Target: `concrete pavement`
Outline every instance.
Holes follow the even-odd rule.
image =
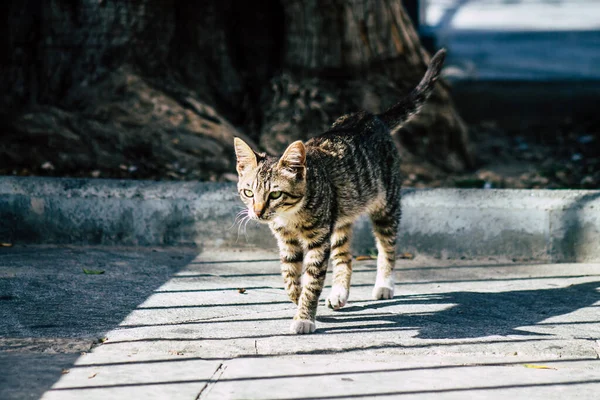
[[[600,263],[562,264],[524,263],[498,258],[451,260],[418,256],[412,260],[398,260],[396,297],[386,301],[372,301],[369,293],[375,277],[375,261],[356,261],[349,304],[339,313],[320,305],[316,334],[298,337],[287,332],[295,308],[285,297],[274,251],[233,248],[186,249],[97,247],[13,247],[0,250],[0,399],[121,399],[130,398],[183,399],[368,398],[378,396],[415,399],[514,398],[543,399],[596,398],[600,385],[600,320]],[[99,272],[103,274],[85,274],[84,269]]]

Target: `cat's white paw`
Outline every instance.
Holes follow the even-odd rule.
[[[392,285],[392,287],[380,286],[375,286],[373,290],[372,295],[373,299],[377,300],[382,299],[392,299],[394,296],[394,289]]]
[[[334,285],[332,288],[331,292],[326,301],[328,307],[334,310],[338,310],[343,307],[346,303],[349,295],[348,291],[342,286]]]
[[[395,283],[393,275],[386,278],[382,278],[378,272],[378,274],[372,294],[373,299],[377,300],[382,299],[389,299],[393,298],[394,294],[394,287]]]
[[[293,320],[291,325],[290,328],[291,332],[295,334],[306,334],[314,332],[316,328],[316,326],[314,322],[309,320]]]

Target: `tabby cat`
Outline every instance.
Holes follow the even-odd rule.
[[[353,223],[361,213],[367,212],[372,220],[378,253],[376,282],[372,294],[374,299],[391,299],[394,294],[394,269],[397,231],[401,214],[400,201],[400,161],[391,134],[416,113],[429,96],[437,79],[445,57],[445,50],[440,50],[432,59],[425,75],[417,87],[405,98],[382,114],[374,115],[364,111],[340,117],[327,132],[306,142],[297,141],[289,145],[281,158],[255,152],[241,139],[235,138],[235,149],[237,158],[238,190],[250,218],[268,225],[278,242],[282,273],[287,294],[298,307],[291,325],[291,331],[298,334],[314,332],[318,301],[324,285],[329,257],[333,267],[333,285],[326,304],[335,311],[344,306],[348,299],[352,267],[350,244]]]

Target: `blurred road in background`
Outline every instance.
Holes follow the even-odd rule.
[[[600,80],[600,1],[590,0],[421,0],[421,34],[425,37],[434,36],[436,47],[447,47],[449,51],[447,77],[455,79],[496,80]]]

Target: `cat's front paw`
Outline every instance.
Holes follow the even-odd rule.
[[[335,285],[332,288],[331,292],[326,301],[328,307],[334,310],[338,310],[343,307],[346,303],[348,298],[348,291],[344,287]]]
[[[290,328],[291,332],[295,334],[306,334],[314,332],[316,328],[315,322],[308,320],[293,320],[291,325]]]
[[[377,300],[384,299],[392,299],[394,296],[394,288],[392,287],[380,286],[376,286],[373,290],[372,295],[373,299]]]

